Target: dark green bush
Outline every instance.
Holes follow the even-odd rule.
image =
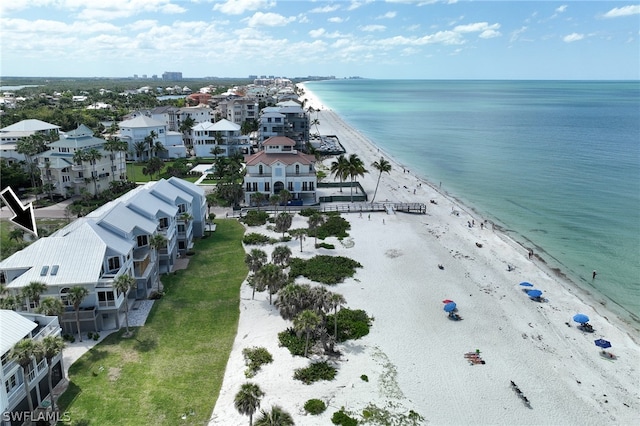
[[[288,329],[278,334],[279,344],[282,347],[286,347],[290,352],[294,356],[304,356],[305,350],[305,338],[297,336],[295,330],[289,327]],[[314,341],[311,337],[309,345],[313,346]]]
[[[347,426],[355,426],[358,424],[357,420],[352,418],[344,412],[344,408],[341,408],[341,410],[334,413],[331,420],[334,425]]]
[[[240,219],[243,223],[249,226],[259,226],[263,225],[268,221],[269,215],[267,212],[254,210],[250,210],[244,217]]]
[[[326,284],[334,284],[343,282],[346,277],[352,277],[355,273],[355,268],[362,267],[361,263],[345,257],[339,256],[319,255],[307,260],[296,258],[291,259],[290,264],[290,276],[294,277],[302,275],[312,280]]]
[[[314,363],[305,368],[296,369],[294,373],[294,379],[302,381],[305,384],[310,384],[320,380],[325,380],[330,381],[334,379],[337,372],[336,368],[331,366],[325,361],[322,362]]]
[[[312,415],[317,415],[323,413],[326,409],[327,408],[325,403],[321,400],[317,399],[309,399],[304,405],[304,407],[305,411]]]
[[[249,378],[254,376],[260,369],[262,365],[267,364],[273,362],[273,358],[266,348],[262,347],[254,347],[250,348],[246,348],[242,351],[246,364],[248,368],[245,372],[245,376]]]
[[[309,217],[316,213],[318,213],[318,210],[311,208],[304,208],[306,209],[302,209],[298,214],[304,217]]]
[[[325,223],[316,229],[315,233],[318,239],[324,239],[330,236],[335,236],[339,238],[344,238],[348,236],[347,232],[350,228],[350,223],[342,217],[335,215],[328,215]],[[310,232],[310,236],[313,236]]]
[[[315,247],[316,249],[320,248],[331,249],[335,249],[335,245],[326,243],[323,242],[323,243],[316,244]]]
[[[337,319],[338,336],[336,336],[336,342],[343,342],[347,340],[358,339],[368,334],[370,329],[371,321],[365,311],[361,310],[353,310],[345,308],[337,312]],[[334,320],[335,314],[327,315],[327,324],[334,324]],[[333,335],[334,331],[334,327],[328,327],[328,333]]]
[[[364,382],[368,382],[369,381],[368,376],[363,374],[362,376],[361,374],[361,380],[366,381]]]
[[[270,238],[265,235],[257,233],[248,233],[250,234],[246,234],[243,238],[243,243],[246,245],[262,245],[274,242]]]

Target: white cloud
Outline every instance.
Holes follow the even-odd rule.
[[[376,19],[391,19],[396,17],[397,16],[397,12],[393,11],[389,11],[391,12],[388,12],[383,15],[376,17]]]
[[[496,31],[492,29],[488,29],[480,33],[479,37],[485,39],[500,37],[502,34],[498,31]]]
[[[568,35],[563,38],[563,41],[569,43],[582,40],[585,37],[584,34],[574,33]]]
[[[329,5],[325,6],[316,8],[310,10],[309,13],[327,13],[334,12],[340,8],[340,6],[338,5]]]
[[[327,31],[323,28],[319,28],[319,29],[309,31],[309,35],[313,38],[317,38],[323,36],[326,32]]]
[[[565,12],[568,6],[566,5],[562,5],[555,9],[555,12],[560,13],[561,13]]]
[[[500,24],[494,24],[490,25],[486,22],[479,22],[475,23],[463,25],[459,25],[454,27],[453,31],[463,33],[477,32],[481,32],[489,30],[496,30],[500,28]]]
[[[355,10],[366,4],[372,3],[375,0],[356,1],[352,0],[348,7],[347,6],[346,10],[349,11]]]
[[[284,26],[296,20],[296,17],[285,17],[282,15],[275,13],[270,13],[256,12],[253,16],[244,20],[246,21],[248,26],[253,27],[259,27],[263,26],[270,27]]]
[[[525,33],[528,29],[528,27],[526,26],[524,26],[519,29],[514,31],[511,33],[510,42],[514,42],[520,39],[521,35]]]
[[[371,32],[384,31],[386,28],[386,26],[382,25],[368,25],[360,27],[361,30],[365,32]]]
[[[275,6],[275,2],[266,0],[227,0],[222,3],[216,3],[213,8],[214,11],[218,11],[224,14],[233,15],[240,15],[248,11],[254,11],[262,9],[267,9]]]
[[[340,17],[332,17],[328,19],[328,22],[335,23],[341,23],[346,21],[346,20]]]
[[[611,18],[627,16],[640,14],[640,5],[631,5],[618,8],[614,8],[610,10],[603,15],[606,18]]]
[[[171,3],[171,0],[111,0],[107,1],[95,0],[91,1],[73,0],[64,0],[56,5],[63,9],[75,11],[78,10],[77,18],[83,20],[95,20],[99,21],[125,18],[144,13],[154,12],[168,14],[182,14],[188,10],[176,4]]]

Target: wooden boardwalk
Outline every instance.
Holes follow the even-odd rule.
[[[384,212],[388,214],[395,214],[395,212],[400,212],[418,214],[426,214],[427,205],[424,203],[395,203],[391,202],[379,203],[366,203],[350,203],[346,204],[338,203],[323,203],[319,205],[307,206],[287,206],[286,211],[292,213],[307,209],[313,209],[322,212],[359,213]],[[244,208],[239,211],[234,212],[233,216],[244,216],[249,210],[258,210],[256,206],[249,208]],[[275,211],[271,206],[267,207],[265,206],[260,209],[271,213],[275,213]],[[277,212],[283,212],[285,207],[279,207]]]

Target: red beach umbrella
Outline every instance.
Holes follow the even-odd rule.
[[[453,302],[453,301],[449,299],[446,299],[441,302],[443,303],[449,303]]]

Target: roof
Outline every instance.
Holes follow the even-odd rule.
[[[140,229],[143,233],[152,234],[156,231],[157,225],[156,223],[128,208],[122,203],[120,202],[115,205],[101,218],[99,222],[103,222],[114,229],[118,229],[128,234],[132,234],[136,228]]]
[[[205,198],[205,191],[199,186],[191,182],[181,179],[175,177],[171,177],[166,181],[182,190],[194,195],[198,195]]]
[[[165,123],[146,116],[147,115],[141,115],[132,119],[123,121],[118,124],[120,128],[142,128],[157,127],[161,127],[165,126]]]
[[[135,211],[140,211],[145,212],[157,218],[158,212],[160,212],[169,217],[173,217],[178,213],[178,208],[166,202],[150,192],[148,189],[137,193],[126,202],[129,208]]]
[[[3,355],[12,349],[14,345],[24,338],[33,330],[38,327],[36,323],[11,310],[0,309],[0,324],[3,324],[0,328],[0,355]]]
[[[172,185],[164,179],[161,179],[154,184],[150,189],[153,194],[165,199],[171,200],[173,203],[177,205],[177,200],[181,199],[190,204],[192,203],[193,199],[192,195]]]
[[[81,124],[75,129],[65,133],[65,137],[70,138],[92,137],[93,137],[93,131],[85,125]]]
[[[59,126],[35,119],[27,119],[13,124],[0,129],[1,132],[10,131],[33,132],[47,130],[60,129],[60,126]]]
[[[261,163],[269,165],[279,161],[287,165],[298,163],[305,165],[312,164],[316,161],[313,155],[304,154],[299,152],[295,153],[267,153],[264,151],[259,151],[259,152],[245,158],[246,164],[248,166],[256,165]]]
[[[225,119],[222,119],[212,124],[214,125],[209,128],[209,130],[216,131],[240,131],[241,127],[241,126],[237,124]]]
[[[295,146],[296,142],[293,140],[287,137],[283,136],[272,136],[267,139],[263,142],[263,146]]]
[[[26,286],[32,281],[39,281],[49,285],[75,285],[96,282],[100,275],[107,247],[105,242],[91,225],[85,221],[81,221],[79,226],[75,226],[72,230],[66,227],[51,236],[39,239],[22,250],[17,252],[0,262],[0,269],[16,270],[27,269],[24,273],[7,285],[8,288],[22,288]],[[54,265],[60,265],[54,276],[50,273]],[[47,271],[42,275],[44,265],[48,267]]]

